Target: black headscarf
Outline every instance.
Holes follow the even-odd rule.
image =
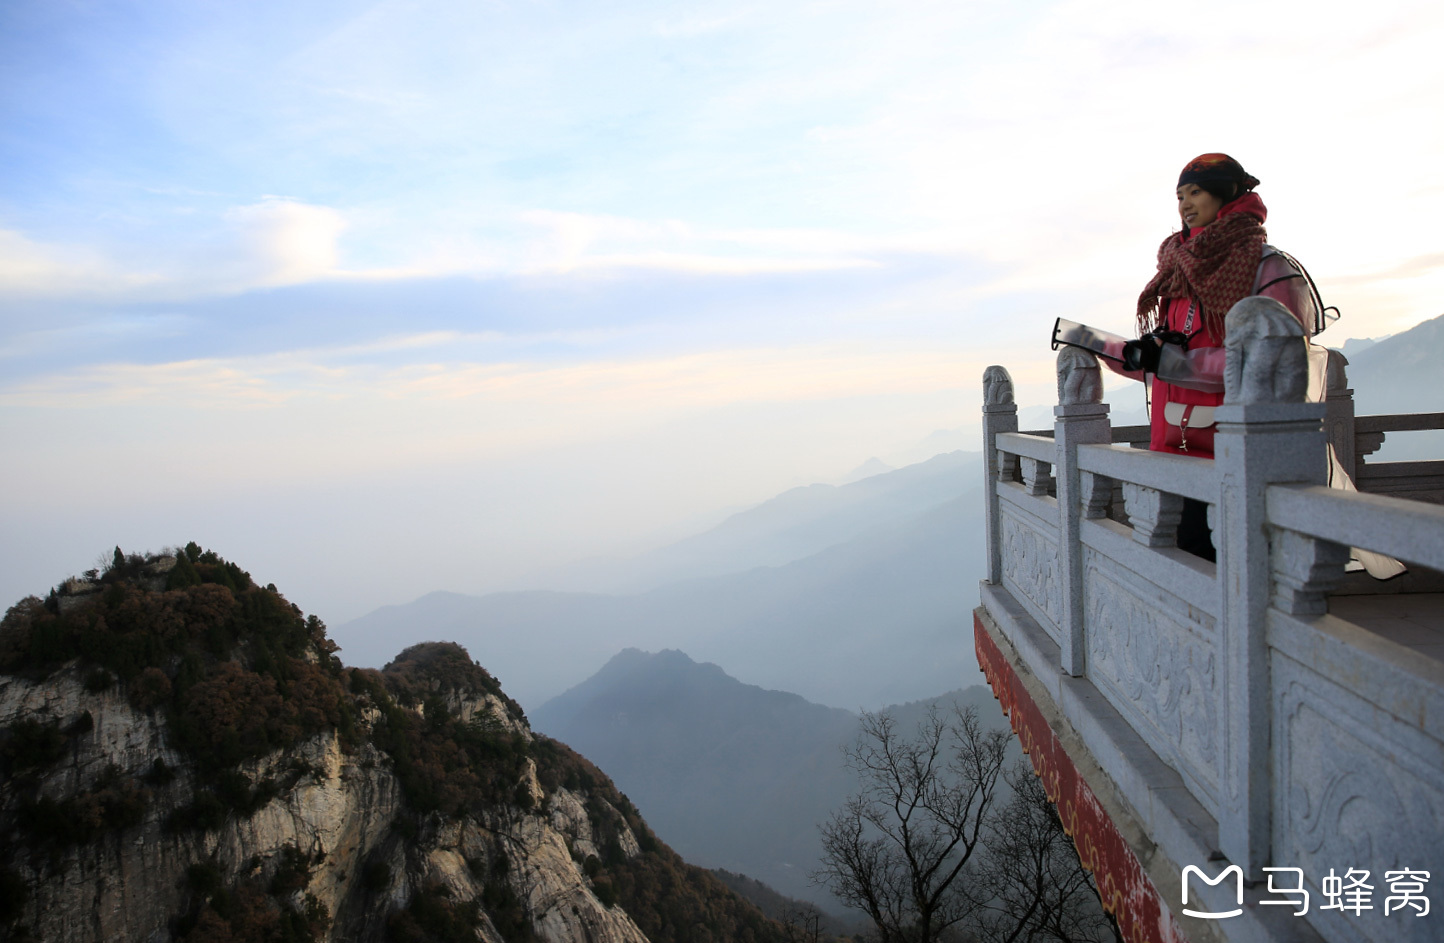
[[[1259,184],[1259,180],[1246,172],[1236,160],[1223,153],[1211,153],[1197,156],[1187,164],[1181,173],[1177,185],[1194,184],[1226,203],[1254,189]]]

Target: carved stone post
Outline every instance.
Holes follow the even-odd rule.
[[[1102,385],[1098,361],[1092,353],[1073,347],[1062,347],[1057,358],[1059,404],[1055,409],[1055,437],[1057,456],[1054,470],[1059,518],[1059,551],[1062,577],[1060,640],[1062,670],[1073,676],[1083,676],[1086,668],[1086,640],[1084,634],[1084,593],[1080,526],[1085,513],[1100,517],[1094,481],[1089,480],[1086,494],[1078,467],[1078,445],[1108,443],[1112,439],[1107,405],[1102,403]]]
[[[1265,491],[1275,483],[1324,483],[1326,475],[1326,441],[1321,422],[1326,406],[1305,402],[1308,375],[1307,345],[1298,322],[1277,300],[1256,296],[1242,299],[1226,316],[1225,400],[1216,413],[1215,459],[1221,480],[1215,533],[1222,598],[1219,646],[1223,657],[1217,714],[1224,719],[1219,826],[1220,850],[1255,879],[1269,862],[1271,799],[1270,791],[1272,710],[1265,620],[1271,592],[1269,542],[1265,519]]]
[[[994,365],[984,371],[983,438],[984,492],[986,505],[987,579],[991,584],[1002,585],[1002,576],[999,499],[997,492],[997,485],[1005,466],[996,448],[996,438],[999,433],[1018,431],[1017,411],[1011,378],[1005,367]]]

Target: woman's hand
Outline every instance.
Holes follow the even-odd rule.
[[[1134,371],[1141,370],[1147,373],[1157,374],[1161,350],[1161,341],[1152,335],[1125,343],[1123,349],[1123,365],[1126,370]]]

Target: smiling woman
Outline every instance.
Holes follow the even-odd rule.
[[[1175,192],[1184,229],[1167,237],[1159,247],[1157,270],[1139,297],[1137,311],[1140,339],[1125,345],[1123,366],[1104,360],[1112,369],[1151,383],[1151,450],[1213,458],[1213,412],[1223,402],[1224,318],[1240,299],[1261,293],[1284,303],[1311,335],[1318,325],[1317,303],[1306,277],[1290,258],[1266,244],[1266,208],[1254,190],[1260,182],[1227,154],[1210,153],[1194,158],[1182,169]],[[1187,500],[1178,533],[1179,547],[1209,559],[1215,558],[1203,503]]]

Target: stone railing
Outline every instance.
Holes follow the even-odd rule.
[[[1026,667],[1038,678],[1150,836],[1172,861],[1184,865],[1226,858],[1257,880],[1266,866],[1302,867],[1313,886],[1333,868],[1428,868],[1444,835],[1444,663],[1329,611],[1329,593],[1341,583],[1351,547],[1369,549],[1430,570],[1444,570],[1444,507],[1327,487],[1326,443],[1332,439],[1347,467],[1360,468],[1372,434],[1398,429],[1444,427],[1436,418],[1354,419],[1351,402],[1305,403],[1307,344],[1294,317],[1271,299],[1250,298],[1229,313],[1225,404],[1217,409],[1214,460],[1150,452],[1114,441],[1095,358],[1079,349],[1060,350],[1054,434],[1020,434],[1007,370],[990,366],[983,378],[988,561],[982,601]],[[1425,939],[1426,928],[1395,921],[1351,930],[1332,912],[1308,920],[1324,939]],[[1206,504],[1217,563],[1177,549],[1176,536],[1185,498]],[[1441,463],[1411,463],[1415,488],[1424,492]],[[1341,368],[1330,393],[1344,391]]]

